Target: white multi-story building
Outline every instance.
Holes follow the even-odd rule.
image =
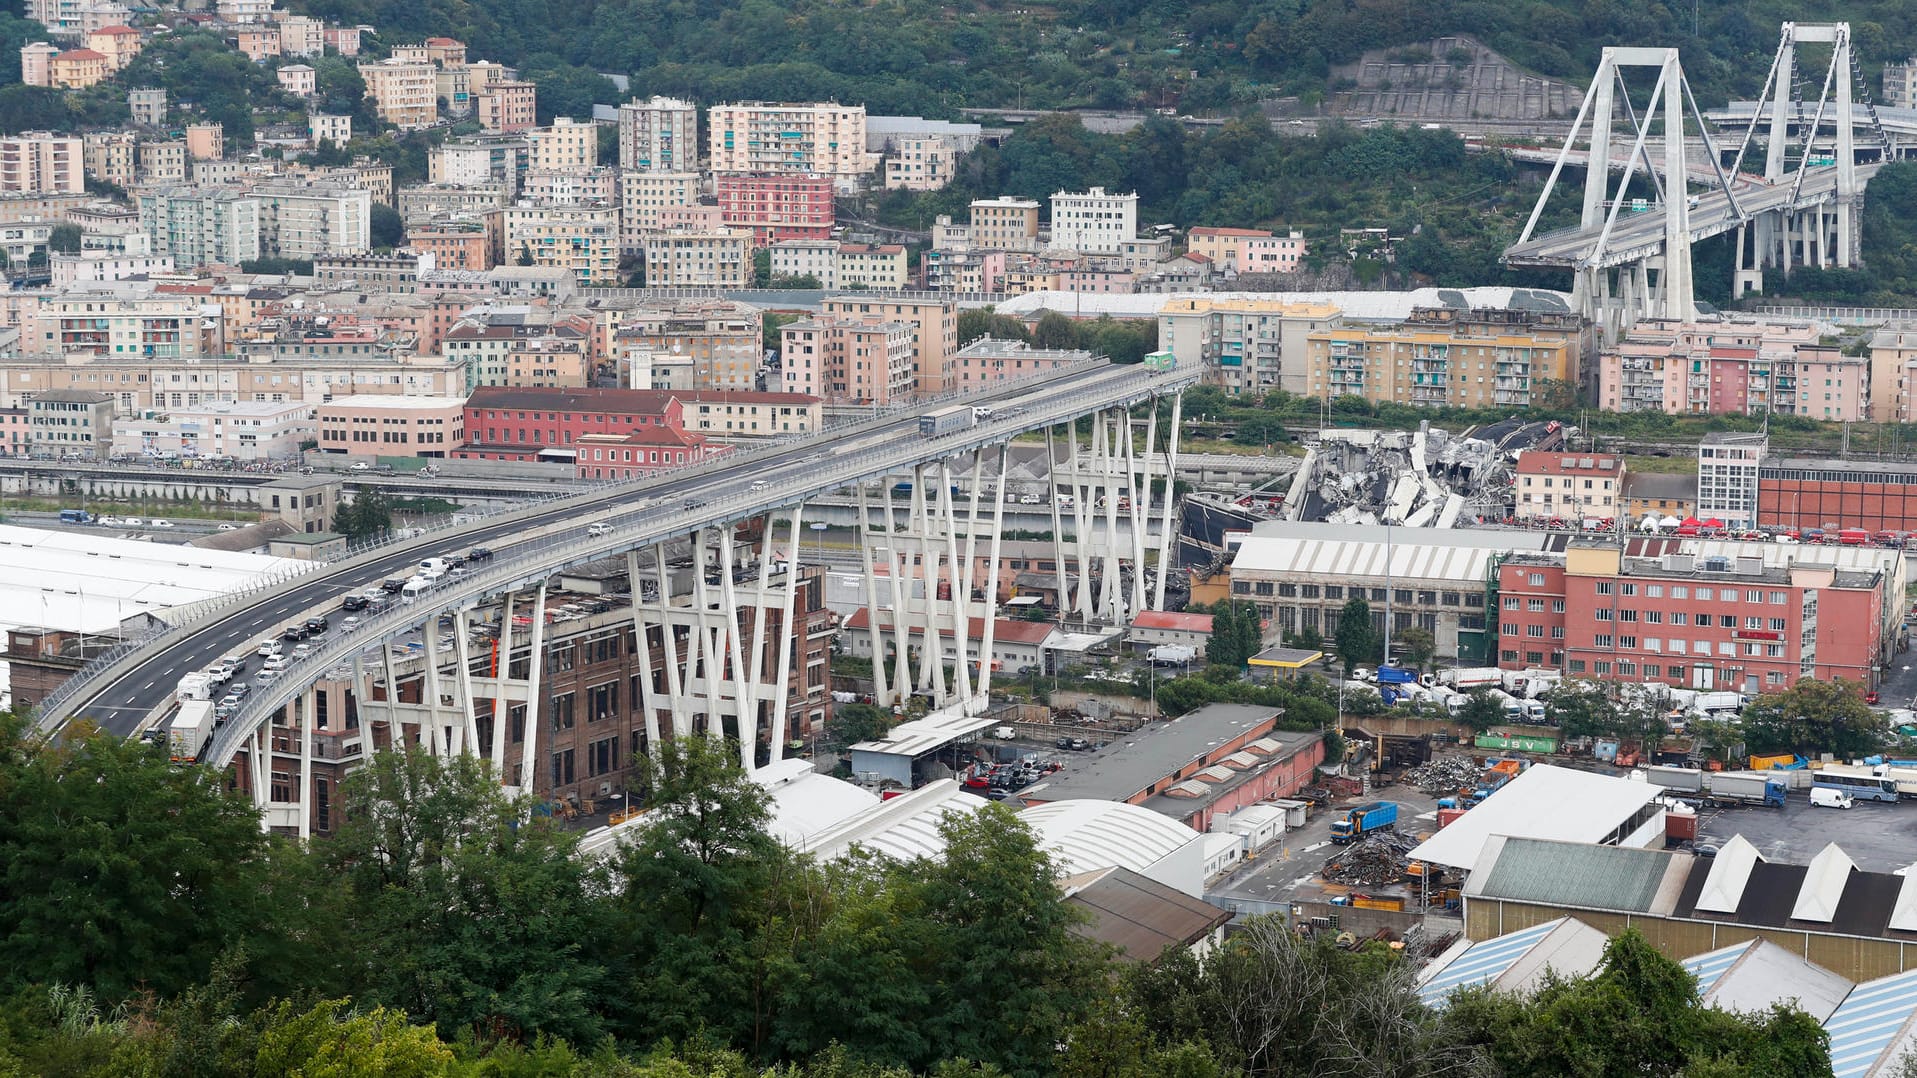
[[[309,116],[309,129],[311,137],[316,144],[330,141],[342,146],[351,141],[352,133],[352,117],[348,115],[332,115],[313,111]]]
[[[50,256],[51,286],[54,290],[64,290],[78,286],[137,278],[174,272],[174,263],[170,257],[99,251],[83,251],[76,254],[55,253]]]
[[[318,56],[324,54],[326,43],[324,21],[306,16],[292,15],[283,15],[280,21],[281,53],[286,56],[295,57]],[[349,55],[343,49],[340,55]]]
[[[370,249],[371,192],[361,188],[289,181],[259,184],[251,191],[260,203],[261,248],[264,256],[308,260],[316,256],[362,252]]]
[[[629,171],[663,173],[691,173],[697,170],[697,109],[692,103],[655,95],[648,100],[627,102],[618,107],[619,168]]]
[[[595,165],[597,154],[597,126],[591,122],[577,122],[567,117],[557,117],[550,126],[534,129],[528,134],[529,148],[528,168],[533,170],[587,169]]]
[[[646,234],[660,230],[662,212],[669,208],[697,205],[701,179],[696,172],[636,171],[627,170],[620,173],[621,245],[623,253],[637,255],[643,251]]]
[[[838,242],[833,240],[796,239],[781,241],[767,246],[771,279],[811,277],[817,280],[820,288],[830,291],[839,289],[838,266]],[[812,390],[787,390],[798,392],[815,392]]]
[[[970,203],[970,227],[967,243],[970,249],[1019,251],[1036,250],[1039,230],[1039,205],[1036,201],[1002,196],[994,199],[979,199]]]
[[[529,170],[523,179],[519,195],[522,200],[548,205],[601,204],[616,206],[619,198],[618,172],[608,166],[581,169]]]
[[[125,5],[106,0],[27,0],[26,17],[43,25],[51,35],[61,38],[76,38],[105,27],[125,23],[130,15]],[[253,0],[267,3],[270,7],[270,0]]]
[[[16,135],[0,136],[0,194],[73,194],[85,191],[85,152],[83,140],[76,136],[58,136],[45,132],[29,132]]]
[[[879,155],[866,153],[865,107],[834,104],[780,104],[756,102],[713,106],[708,113],[709,171],[725,174],[827,175],[846,178],[864,175],[876,169]]]
[[[140,417],[115,419],[112,425],[114,455],[174,456],[188,458],[230,457],[242,461],[279,460],[299,457],[302,442],[316,439],[317,429],[314,406],[303,402],[221,401],[152,412]]]
[[[507,208],[504,214],[504,251],[507,261],[564,269],[572,273],[578,284],[586,287],[618,284],[619,238],[619,210],[612,205],[520,205]]]
[[[1109,194],[1101,187],[1094,186],[1086,193],[1056,192],[1051,199],[1051,246],[1087,254],[1118,255],[1125,242],[1136,237],[1137,194]]]
[[[1713,432],[1705,435],[1698,449],[1698,488],[1696,517],[1701,520],[1719,519],[1729,529],[1748,529],[1756,526],[1759,469],[1768,447],[1767,437],[1763,434]]]
[[[886,188],[916,191],[930,191],[943,189],[952,181],[959,153],[951,140],[939,137],[909,137],[898,139],[893,155],[884,159]]]
[[[254,23],[270,21],[274,0],[217,0],[217,12],[223,21],[231,23]]]
[[[188,268],[210,264],[232,265],[261,258],[261,201],[247,192],[222,188],[160,187],[142,191],[138,196],[141,227],[151,240],[153,254],[171,257],[177,267]]]
[[[177,294],[127,295],[122,293],[74,291],[46,298],[31,324],[23,322],[21,353],[61,356],[70,365],[88,358],[100,361],[146,362],[216,355],[223,351],[223,320],[217,307],[208,307],[203,297]],[[106,388],[106,383],[75,378],[63,383],[47,380],[54,388]],[[32,382],[22,382],[21,389],[34,389]]]

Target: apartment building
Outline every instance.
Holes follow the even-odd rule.
[[[390,59],[375,63],[360,63],[357,68],[365,83],[367,96],[374,98],[377,113],[382,121],[402,129],[417,129],[433,125],[438,120],[436,70],[432,64]]]
[[[239,28],[234,35],[235,46],[240,53],[255,63],[262,63],[269,59],[282,56],[282,46],[280,30],[275,26],[250,26]]]
[[[483,223],[475,220],[467,221],[446,220],[412,227],[406,231],[406,245],[421,256],[432,256],[434,269],[480,272],[492,269],[496,263],[492,256],[492,244]]]
[[[1520,452],[1515,465],[1515,515],[1522,520],[1621,520],[1626,463],[1622,457],[1527,450]]]
[[[624,171],[643,173],[696,173],[698,165],[697,109],[692,103],[662,96],[654,96],[645,101],[631,101],[621,104],[618,111],[619,167]]]
[[[1884,65],[1882,75],[1883,103],[1889,107],[1903,109],[1917,108],[1917,63],[1907,60],[1902,62],[1889,62]]]
[[[17,135],[0,136],[0,194],[79,194],[85,191],[85,144],[80,137],[58,136],[45,132],[27,132]]]
[[[1160,348],[1173,352],[1179,363],[1202,369],[1207,382],[1233,393],[1262,393],[1276,387],[1303,396],[1311,385],[1309,352],[1311,336],[1339,326],[1340,310],[1331,304],[1254,299],[1217,299],[1202,297],[1177,297],[1164,302],[1158,317]]]
[[[551,169],[529,169],[523,178],[520,193],[521,200],[543,205],[600,204],[617,207],[619,199],[618,172],[610,167]]]
[[[295,57],[317,56],[323,54],[329,43],[326,28],[321,20],[305,16],[292,15],[281,12],[278,24],[281,51],[283,55]],[[342,56],[353,56],[357,51],[356,47],[352,52],[342,49],[338,50]],[[353,33],[356,41],[357,35],[356,28]]]
[[[1768,438],[1762,434],[1722,432],[1705,434],[1698,449],[1698,482],[1697,515],[1700,519],[1718,519],[1730,528],[1741,530],[1756,527],[1760,468],[1768,449]]]
[[[1040,206],[1036,201],[1002,196],[997,198],[975,200],[970,203],[969,245],[973,248],[1012,251],[1030,251],[1038,248]]]
[[[769,244],[767,248],[770,277],[775,282],[797,278],[811,278],[818,282],[818,287],[829,291],[839,288],[838,267],[839,243],[830,239],[790,239]]]
[[[23,85],[46,88],[52,86],[52,59],[61,53],[59,47],[46,42],[35,41],[21,47],[19,51]]]
[[[308,112],[309,136],[316,146],[328,142],[343,146],[350,142],[352,137],[352,117],[348,115],[332,115],[316,112]]]
[[[700,189],[700,176],[695,172],[622,170],[619,176],[619,193],[622,253],[636,256],[642,254],[647,234],[663,228],[662,215],[666,209],[697,205]]]
[[[786,239],[830,239],[835,221],[834,178],[823,175],[744,175],[720,174],[715,180],[717,199],[724,227],[749,230],[755,249]]]
[[[896,244],[865,244],[845,243],[838,245],[836,253],[836,285],[826,286],[887,291],[904,289],[909,282],[907,255],[904,246]]]
[[[140,185],[159,186],[183,184],[187,181],[188,171],[186,147],[183,140],[141,140],[137,145],[137,175]]]
[[[1095,186],[1083,193],[1059,191],[1051,197],[1051,231],[1050,246],[1093,255],[1117,255],[1125,242],[1137,237],[1137,194],[1107,193],[1103,187]]]
[[[1883,657],[1886,573],[1879,569],[1841,568],[1808,551],[1799,556],[1759,550],[1737,554],[1668,553],[1657,557],[1627,557],[1615,544],[1574,541],[1564,553],[1516,554],[1498,567],[1498,664],[1508,669],[1542,666],[1560,669],[1568,676],[1612,682],[1655,682],[1687,688],[1732,690],[1750,694],[1787,689],[1806,677],[1826,681],[1840,677],[1874,686]],[[1738,544],[1752,549],[1772,544]]]
[[[172,273],[175,268],[170,257],[126,254],[122,252],[84,251],[76,254],[54,253],[50,256],[50,285],[55,290],[63,290],[90,285]]]
[[[464,186],[481,185],[499,185],[511,193],[518,192],[522,178],[530,168],[530,144],[523,135],[488,135],[449,141],[431,150],[428,157],[428,179],[431,184]]]
[[[20,349],[22,353],[121,360],[163,360],[216,355],[223,349],[219,317],[209,317],[199,298],[164,293],[144,296],[78,292],[46,296],[37,312],[22,322]]]
[[[263,257],[261,199],[236,189],[162,186],[142,190],[137,197],[142,231],[150,238],[153,254],[172,258],[176,266],[186,268],[207,265],[233,265]]]
[[[720,228],[699,230],[671,230],[647,236],[645,240],[645,282],[648,287],[706,287],[738,289],[748,287],[752,281],[751,234],[743,230]]]
[[[112,424],[112,451],[115,455],[196,458],[225,457],[242,461],[297,460],[303,443],[316,437],[314,407],[302,402],[220,401],[153,412],[137,417],[115,419]]]
[[[289,64],[276,69],[275,76],[282,89],[291,94],[302,97],[313,97],[317,91],[317,74],[315,69],[309,65],[301,64]]]
[[[30,451],[35,454],[68,458],[81,457],[102,460],[109,456],[112,445],[111,423],[113,411],[113,398],[103,393],[74,390],[50,390],[29,396],[24,403],[28,416]]]
[[[624,383],[634,388],[683,391],[753,389],[763,350],[763,312],[755,306],[719,299],[697,299],[672,302],[655,301],[617,314],[609,346],[625,372]]]
[[[528,166],[530,170],[588,169],[595,165],[597,157],[597,125],[589,121],[577,122],[567,117],[557,117],[550,126],[532,129],[527,135],[529,150]]]
[[[49,87],[60,89],[82,89],[104,81],[114,73],[108,66],[108,58],[101,53],[87,48],[77,48],[57,53],[48,62]]]
[[[1485,324],[1471,311],[1463,320],[1454,312],[1420,311],[1396,328],[1339,327],[1307,335],[1307,393],[1316,397],[1358,396],[1375,403],[1388,401],[1426,407],[1526,407],[1543,402],[1545,389],[1577,385],[1579,354],[1570,335],[1538,335],[1520,316],[1507,325]]]
[[[1837,347],[1821,343],[1813,326],[1647,321],[1633,328],[1618,343],[1597,355],[1595,380],[1599,404],[1619,412],[1662,411],[1668,414],[1715,415],[1795,414],[1820,419],[1843,421],[1863,420],[1869,412],[1873,377],[1878,368],[1865,357],[1844,356]]]
[[[358,253],[370,250],[371,192],[356,186],[284,181],[258,184],[251,190],[260,207],[261,250],[264,256],[308,260],[321,256]]]
[[[461,321],[442,336],[441,350],[462,363],[471,389],[486,386],[555,387],[585,387],[594,365],[589,321],[578,318],[539,318],[523,308],[509,306],[485,310]]]
[[[127,189],[131,188],[137,181],[137,137],[130,132],[111,131],[87,133],[83,138],[83,169],[85,178]]]
[[[456,360],[432,355],[391,358],[379,354],[222,356],[217,346],[171,364],[129,353],[99,352],[90,348],[62,356],[50,348],[43,354],[0,356],[0,399],[14,401],[49,390],[77,390],[106,393],[115,400],[117,413],[130,416],[144,410],[190,406],[213,400],[298,401],[314,405],[349,395],[431,396],[466,393],[464,367]]]
[[[127,100],[132,121],[137,124],[152,126],[159,126],[164,120],[167,108],[167,96],[164,88],[138,88],[127,91]]]
[[[607,286],[619,284],[619,210],[612,205],[515,205],[504,210],[504,244],[508,260],[532,266],[567,270],[580,286]]]
[[[898,321],[913,326],[913,368],[917,392],[921,394],[939,393],[949,388],[949,359],[957,350],[956,305],[937,298],[904,296],[868,296],[849,294],[824,298],[820,312],[825,316],[854,320]]]
[[[43,25],[49,33],[58,38],[78,38],[92,30],[126,21],[128,14],[127,7],[109,0],[28,0],[25,6],[26,17]]]
[[[866,153],[865,108],[834,103],[788,104],[752,102],[713,106],[708,113],[709,170],[717,174],[795,174],[850,178],[865,175],[877,166],[877,155]]]
[[[891,405],[911,398],[916,384],[912,368],[913,327],[907,323],[821,318],[792,323],[781,328],[783,389],[787,392],[819,397],[831,402],[867,405]]]
[[[88,31],[84,37],[85,47],[102,54],[106,59],[108,70],[116,73],[126,68],[142,49],[142,41],[139,31],[122,23]]]
[[[536,126],[537,96],[536,85],[532,82],[516,80],[498,80],[472,90],[473,115],[487,131],[503,133],[517,133],[531,131]]]
[[[959,153],[955,145],[948,139],[937,137],[906,137],[897,140],[892,154],[883,160],[886,190],[939,191],[949,185],[953,178]]]
[[[327,454],[368,457],[390,456],[444,458],[465,443],[465,396],[382,396],[356,395],[320,403],[315,410],[318,450]]]
[[[956,351],[947,364],[947,388],[961,392],[979,391],[1005,382],[1021,380],[1042,373],[1090,361],[1095,356],[1091,351],[1076,349],[1036,349],[1019,340],[1000,340],[985,336]]]
[[[493,183],[468,185],[430,184],[401,188],[397,193],[398,210],[403,220],[409,224],[449,215],[484,219],[488,214],[500,214],[511,201],[511,194],[503,185]]]

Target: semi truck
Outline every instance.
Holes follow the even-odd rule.
[[[1157,645],[1148,651],[1148,662],[1157,665],[1180,665],[1192,662],[1197,658],[1197,648],[1187,645]]]
[[[1438,683],[1463,691],[1480,688],[1502,688],[1504,680],[1504,671],[1494,667],[1485,668],[1452,668],[1439,671],[1437,675]]]
[[[179,681],[176,690],[176,699],[183,702],[192,701],[204,701],[212,699],[215,694],[216,680],[212,675],[204,672],[194,672],[183,676]]]
[[[1705,787],[1712,801],[1783,807],[1786,801],[1788,787],[1786,782],[1780,778],[1757,772],[1720,772],[1708,774]]]
[[[1705,789],[1704,772],[1698,769],[1669,766],[1652,766],[1645,770],[1646,779],[1649,783],[1677,793],[1695,795],[1701,793]]]
[[[1340,819],[1333,822],[1331,826],[1332,842],[1341,845],[1347,845],[1374,831],[1394,829],[1398,816],[1398,808],[1395,802],[1370,802],[1353,807]]]
[[[977,418],[972,407],[963,405],[954,405],[924,414],[919,419],[920,435],[927,437],[937,437],[972,427],[975,423]]]
[[[214,721],[214,703],[204,700],[187,700],[182,702],[168,729],[169,755],[174,763],[191,763],[197,761],[212,732]]]

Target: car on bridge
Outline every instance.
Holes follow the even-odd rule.
[[[346,596],[342,601],[341,606],[342,610],[349,612],[367,609],[371,604],[369,599],[364,594],[352,594]]]
[[[588,537],[599,537],[610,535],[612,531],[612,527],[610,523],[602,522],[597,522],[590,525],[587,530]]]
[[[483,547],[475,547],[466,554],[467,561],[476,563],[489,560],[493,557],[493,553],[490,549]]]

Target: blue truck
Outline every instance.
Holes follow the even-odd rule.
[[[1394,829],[1398,818],[1398,806],[1393,802],[1371,802],[1358,805],[1348,810],[1344,817],[1333,822],[1331,826],[1331,838],[1336,845],[1347,845],[1374,831]]]

